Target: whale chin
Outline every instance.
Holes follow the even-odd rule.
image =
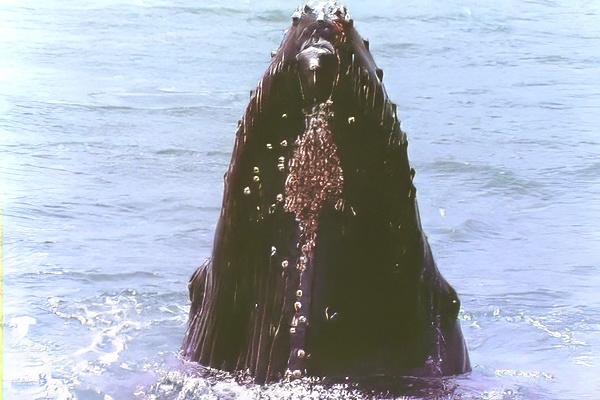
[[[319,103],[323,103],[331,97],[334,87],[338,72],[338,62],[333,45],[319,37],[317,41],[312,41],[303,46],[301,50],[296,57],[297,64],[297,68],[302,96],[306,105],[315,105]]]
[[[401,130],[395,104],[390,101],[382,83],[383,73],[375,64],[366,43],[356,31],[346,9],[335,2],[323,2],[299,8],[292,16],[292,24],[252,96],[237,129],[231,161],[226,175],[222,209],[215,235],[212,256],[192,276],[189,285],[191,304],[189,322],[182,348],[183,357],[214,368],[247,372],[259,383],[309,376],[371,378],[410,376],[440,377],[470,371],[469,359],[458,318],[460,302],[455,291],[438,271],[420,221],[413,178],[415,173],[408,163],[406,134]]]

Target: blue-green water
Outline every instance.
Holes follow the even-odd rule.
[[[296,1],[232,1],[224,5],[205,1],[103,0],[73,2],[0,0],[0,184],[3,219],[4,398],[9,399],[281,398],[324,397],[327,393],[301,383],[263,388],[240,386],[225,378],[210,380],[183,378],[177,355],[188,317],[187,278],[209,253],[222,195],[222,178],[228,164],[236,126],[249,96],[289,24]],[[408,132],[422,219],[440,269],[461,295],[463,329],[470,352],[474,372],[451,382],[455,389],[446,397],[465,399],[592,399],[600,397],[600,88],[600,1],[429,1],[379,1],[376,5],[347,1],[358,31],[369,40],[376,62],[384,69],[387,92],[398,105],[404,129]],[[328,394],[333,398],[353,395],[342,388]]]

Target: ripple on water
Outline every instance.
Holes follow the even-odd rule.
[[[73,295],[48,298],[46,306],[49,312],[59,320],[53,320],[46,316],[40,320],[28,315],[14,315],[5,327],[5,337],[11,351],[5,354],[5,359],[12,367],[5,370],[6,396],[13,394],[18,398],[22,397],[60,399],[87,398],[85,394],[90,390],[97,396],[100,392],[98,387],[114,388],[116,382],[106,385],[106,376],[115,374],[120,379],[130,379],[133,373],[139,380],[145,364],[159,352],[176,350],[172,343],[165,341],[165,337],[182,337],[188,310],[182,293],[167,293],[143,292],[130,289],[116,292],[107,292],[91,298],[76,299]],[[66,344],[62,339],[63,332],[69,332],[71,340]],[[97,379],[98,386],[90,389],[89,384]],[[155,329],[161,333],[154,338],[151,333]],[[45,331],[40,338],[40,330]]]

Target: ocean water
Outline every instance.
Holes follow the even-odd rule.
[[[276,49],[298,2],[235,0],[225,3],[183,0],[7,1],[0,1],[0,183],[3,232],[3,393],[5,399],[162,399],[355,398],[358,394],[345,384],[327,388],[306,381],[262,387],[240,384],[227,374],[193,377],[177,355],[185,330],[188,309],[187,282],[194,269],[209,255],[236,126],[254,86],[268,65],[270,51]],[[441,272],[460,294],[462,324],[474,371],[412,397],[462,399],[600,399],[600,75],[600,1],[517,0],[381,1],[376,3],[346,1],[360,35],[369,39],[375,60],[385,72],[384,82],[391,99],[396,102],[408,137],[422,220]]]

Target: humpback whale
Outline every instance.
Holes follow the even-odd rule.
[[[460,374],[470,370],[469,357],[458,318],[460,303],[456,292],[440,274],[421,225],[413,180],[415,172],[409,165],[406,134],[401,130],[396,105],[389,100],[382,82],[384,73],[376,66],[367,43],[357,32],[345,6],[329,1],[301,6],[292,14],[292,24],[252,95],[237,129],[231,161],[226,173],[222,208],[215,234],[212,256],[194,272],[189,283],[191,305],[187,330],[182,345],[182,357],[216,369],[247,372],[258,383],[311,376],[322,377],[436,377]]]

